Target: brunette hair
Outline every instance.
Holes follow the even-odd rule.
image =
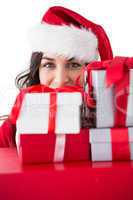
[[[18,89],[19,89],[30,86],[37,84],[41,83],[40,82],[39,77],[39,68],[43,54],[42,52],[33,52],[31,56],[30,62],[29,69],[26,70],[17,75],[15,79],[15,84]]]

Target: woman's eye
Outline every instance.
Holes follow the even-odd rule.
[[[73,69],[77,69],[81,68],[81,64],[77,63],[69,63],[68,66],[68,68]]]
[[[46,63],[42,65],[44,66],[43,67],[51,69],[52,69],[56,66],[52,63]]]

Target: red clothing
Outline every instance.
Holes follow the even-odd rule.
[[[12,147],[16,146],[15,138],[16,132],[16,122],[21,103],[22,103],[23,91],[24,91],[26,90],[21,90],[19,94],[17,96],[14,104],[9,115],[8,119],[6,119],[3,123],[0,128],[0,147]]]
[[[16,130],[16,126],[14,124],[13,125],[9,119],[6,119],[3,123],[0,128],[0,147],[12,147],[16,146],[15,139]]]

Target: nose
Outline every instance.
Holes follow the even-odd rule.
[[[54,80],[52,81],[55,83],[53,83],[55,87],[61,87],[66,85],[70,83],[69,82],[70,79],[68,70],[63,66],[59,67],[58,67],[55,72]]]

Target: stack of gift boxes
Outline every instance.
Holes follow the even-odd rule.
[[[87,88],[85,91],[77,87],[66,87],[56,90],[40,85],[33,86],[25,89],[20,93],[18,106],[13,108],[12,112],[15,113],[17,130],[16,133],[16,141],[18,153],[20,158],[23,163],[63,162],[66,161],[87,160],[98,161],[133,160],[133,78],[133,59],[129,58],[116,57],[110,61],[94,62],[89,64],[84,72],[85,72]],[[95,103],[95,123],[93,128],[82,127],[81,113],[84,103],[88,110],[91,110],[91,103]]]
[[[96,102],[96,128],[90,129],[91,156],[93,161],[102,161],[129,160],[133,160],[133,68],[133,59],[131,58],[119,57],[115,57],[112,61],[97,62],[91,63],[88,67],[88,93],[90,93],[89,88]],[[90,98],[92,96],[89,94]]]

